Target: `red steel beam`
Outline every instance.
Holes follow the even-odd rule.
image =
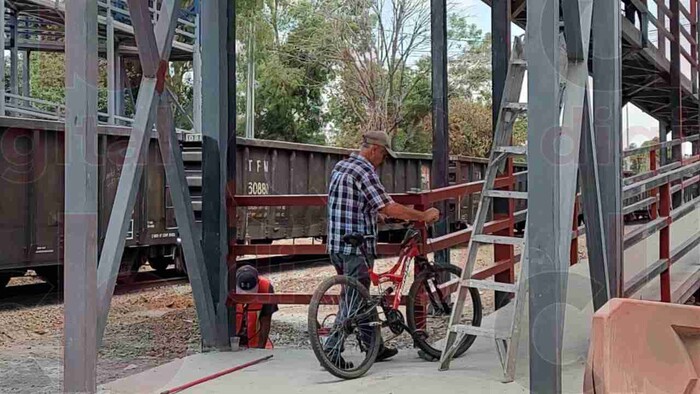
[[[670,258],[670,227],[667,226],[660,230],[659,243],[659,259],[664,259],[668,261]],[[660,186],[660,216],[670,218],[671,204],[670,186],[668,183]],[[671,302],[670,268],[670,264],[660,275],[660,287],[661,293],[660,297],[662,302]]]
[[[456,245],[468,243],[471,237],[472,229],[470,228],[443,235],[443,236],[428,240],[426,248],[426,253],[442,250]],[[484,228],[484,232],[488,234],[507,229],[511,222],[509,218],[495,220],[485,224]]]
[[[323,255],[327,253],[326,248],[326,244],[305,244],[301,245],[235,245],[235,254],[239,256],[244,255]],[[391,256],[395,256],[399,254],[400,248],[400,244],[378,244],[377,251],[378,255]]]
[[[521,258],[521,255],[515,255],[512,260],[508,259],[502,260],[497,262],[493,265],[475,272],[471,275],[473,279],[481,280],[486,279],[490,277],[507,271],[511,269],[514,265],[513,263]]]
[[[227,298],[227,305],[230,306],[237,304],[267,304],[290,305],[309,305],[314,294],[298,293],[250,293],[246,294],[238,293],[230,293]],[[321,300],[321,304],[331,305],[339,303],[339,295],[326,295]],[[401,305],[405,305],[408,297],[402,297],[401,301]],[[389,303],[393,302],[393,296],[386,296]]]

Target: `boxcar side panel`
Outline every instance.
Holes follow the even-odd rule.
[[[64,154],[64,141],[62,133],[38,131],[31,131],[33,144],[32,151],[33,164],[32,177],[29,183],[29,213],[33,218],[28,228],[31,232],[29,240],[29,259],[33,266],[59,264],[62,259],[62,220],[64,209],[64,183],[65,179]]]
[[[31,178],[32,155],[31,146],[31,134],[26,130],[9,128],[1,129],[0,144],[1,153],[0,158],[0,181],[2,189],[2,197],[0,201],[0,235],[2,242],[0,247],[1,253],[0,260],[3,267],[8,268],[20,267],[25,264],[27,258],[26,251],[28,246],[27,227],[30,221],[27,199],[29,185]]]

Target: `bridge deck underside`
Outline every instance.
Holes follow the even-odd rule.
[[[642,34],[639,28],[623,16],[622,21],[622,103],[632,103],[646,113],[667,125],[671,125],[671,109],[670,99],[672,88],[670,77],[671,63],[667,57],[649,41],[644,48],[642,41]],[[691,82],[687,75],[681,74],[681,95],[683,131],[684,135],[698,134],[699,130],[700,99],[697,93],[692,91]],[[511,0],[512,22],[524,29],[526,25],[526,0]],[[490,0],[484,0],[486,4],[490,5]]]
[[[43,51],[64,52],[64,5],[57,3],[53,0],[15,0],[6,2],[6,10],[16,14],[19,20],[19,32],[17,44],[19,50]],[[114,11],[114,36],[121,54],[127,56],[137,56],[135,39],[129,16],[125,9],[120,8],[116,5],[125,5],[126,1],[118,2],[113,0],[114,9],[122,9],[121,13]],[[178,25],[171,55],[171,60],[192,60],[193,44],[194,40],[193,21],[192,15],[188,13],[186,26],[182,21]],[[100,52],[106,52],[105,41],[107,35],[106,8],[106,1],[100,3],[98,15],[98,33],[100,37],[99,48]],[[7,30],[13,26],[13,21],[9,13],[5,14]],[[6,37],[5,44],[6,49],[10,48],[11,40]]]

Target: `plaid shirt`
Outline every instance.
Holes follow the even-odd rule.
[[[359,248],[354,248],[341,240],[344,235],[350,233],[360,233],[366,235],[377,235],[377,212],[393,201],[386,192],[372,164],[365,158],[354,153],[350,157],[337,163],[332,173],[328,194],[328,253],[353,254],[357,255],[361,254]],[[367,243],[367,252],[370,257],[376,255],[376,238],[375,242]]]

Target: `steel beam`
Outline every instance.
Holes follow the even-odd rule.
[[[602,226],[605,243],[593,247],[606,251],[608,270],[609,289],[611,297],[621,297],[623,289],[623,245],[622,188],[622,143],[621,52],[621,25],[620,2],[594,2],[592,35],[593,47],[593,103],[595,146],[599,179],[598,187],[601,198]],[[592,282],[602,280],[601,278],[591,278]]]
[[[212,298],[216,312],[215,342],[209,345],[222,349],[230,348],[229,335],[229,312],[226,305],[226,299],[228,292],[228,269],[227,265],[228,243],[228,230],[226,206],[226,179],[229,123],[228,104],[227,27],[227,0],[214,0],[201,3],[201,20],[207,21],[201,25],[201,49],[202,105],[201,112],[202,124],[207,126],[202,129],[203,140],[202,147],[203,156],[202,165],[202,239]]]
[[[66,63],[65,180],[64,253],[64,334],[65,338],[64,357],[64,392],[75,392],[90,393],[96,391],[96,363],[97,359],[96,332],[97,307],[96,284],[98,219],[97,208],[97,163],[97,77],[98,71],[97,54],[97,3],[90,0],[72,0],[67,2],[65,15]]]
[[[433,155],[431,175],[431,185],[433,189],[448,186],[449,182],[449,147],[448,124],[448,86],[447,63],[447,25],[446,4],[445,0],[431,0],[431,64],[432,76],[431,80],[432,90],[432,130],[433,134],[432,151]],[[449,216],[447,210],[448,204],[441,201],[438,205],[443,217],[434,226],[436,236],[446,235],[449,230]],[[450,264],[450,251],[448,249],[436,253],[435,258],[439,264]]]
[[[561,293],[562,281],[558,259],[558,249],[569,246],[570,240],[561,246],[559,233],[565,230],[570,231],[570,221],[565,229],[560,227],[561,220],[560,200],[559,169],[559,108],[560,86],[559,69],[560,57],[559,24],[560,6],[559,1],[547,0],[528,0],[527,9],[526,47],[528,63],[528,185],[529,193],[527,230],[528,234],[529,273],[528,277],[529,293],[529,347],[530,391],[536,393],[561,393],[561,344],[559,340],[561,309],[563,298]]]
[[[597,310],[604,305],[611,298],[609,272],[605,242],[606,241],[602,205],[602,197],[600,193],[600,175],[598,169],[598,160],[596,148],[596,138],[587,102],[584,114],[584,128],[582,132],[580,170],[582,191],[581,195],[586,227],[586,242],[588,255],[592,294],[594,309]]]
[[[172,40],[180,4],[180,0],[167,0],[162,3],[160,17],[154,28],[149,18],[142,17],[147,13],[147,3],[137,0],[129,0],[136,39],[140,53],[140,58],[144,73],[136,105],[136,111],[113,207],[111,212],[98,267],[98,321],[97,342],[101,342],[106,324],[114,288],[122,257],[128,225],[134,209],[135,197],[141,182],[155,111],[159,97],[163,91],[167,69],[167,62],[172,46]],[[154,36],[153,30],[159,31],[159,36]],[[142,16],[134,18],[134,14]]]
[[[213,337],[214,328],[212,324],[215,314],[211,297],[209,279],[206,273],[200,234],[195,221],[191,198],[186,178],[182,155],[176,134],[170,96],[165,94],[160,97],[160,102],[157,112],[157,126],[159,146],[175,212],[177,224],[189,280],[191,285],[203,339],[207,341]]]

